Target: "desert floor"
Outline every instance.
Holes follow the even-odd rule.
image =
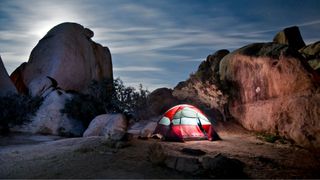
[[[150,146],[156,143],[160,143],[168,153],[177,156],[189,156],[181,153],[181,148],[189,148],[200,149],[206,152],[206,156],[215,156],[219,153],[227,157],[238,159],[244,163],[244,172],[248,178],[320,178],[320,159],[318,153],[314,152],[282,142],[269,143],[258,138],[256,134],[247,132],[239,128],[219,126],[219,134],[223,140],[219,141],[189,141],[184,143],[174,142],[166,142],[155,139],[142,140],[134,137],[120,148],[111,146],[103,137],[75,138],[61,138],[53,136],[15,135],[0,138],[0,178],[208,178],[206,176],[181,172],[162,166],[152,164],[148,159],[148,153]]]

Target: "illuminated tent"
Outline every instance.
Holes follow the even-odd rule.
[[[216,132],[214,130],[212,125],[206,116],[198,109],[191,105],[184,104],[175,106],[168,110],[158,122],[156,129],[155,128],[154,134],[159,134],[166,140],[173,141],[196,140],[205,139],[212,140],[216,140],[220,139]]]

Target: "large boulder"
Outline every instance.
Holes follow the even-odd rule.
[[[315,71],[309,67],[302,56],[295,50],[286,45],[282,45],[273,43],[256,43],[241,48],[231,53],[223,58],[220,64],[220,78],[223,84],[228,87],[227,91],[230,96],[229,109],[232,115],[246,128],[250,130],[266,132],[278,134],[294,141],[298,144],[305,147],[315,147],[320,148],[320,124],[318,120],[320,116],[319,103],[319,95],[318,82],[315,77],[316,75]]]
[[[128,122],[124,115],[122,114],[103,114],[94,118],[89,125],[89,126],[83,135],[84,137],[93,136],[104,136],[108,139],[113,140],[121,140],[127,132]]]
[[[92,80],[113,79],[111,56],[109,49],[102,46],[91,40],[93,33],[92,31],[76,23],[62,23],[53,28],[43,37],[32,51],[29,60],[26,64],[22,64],[17,70],[13,72],[11,76],[18,88],[23,93],[27,93],[27,89],[31,95],[41,95],[46,88],[51,85],[51,84],[46,77],[48,76],[54,78],[58,83],[60,88],[67,90],[84,91]]]
[[[147,101],[148,117],[145,118],[155,117],[163,114],[164,113],[173,106],[179,104],[179,102],[172,94],[172,89],[164,88],[159,88],[155,90],[148,95]]]
[[[2,96],[12,93],[17,93],[17,91],[14,85],[10,79],[8,74],[6,70],[2,61],[1,56],[0,58],[0,96]]]
[[[303,47],[305,46],[305,42],[303,40],[302,36],[301,36],[299,28],[297,26],[293,26],[291,27],[285,28],[285,29],[276,34],[276,35],[273,40],[273,42],[280,44],[283,44],[288,45],[292,48],[296,50],[298,50]]]
[[[60,89],[55,89],[52,87],[46,90],[43,94],[44,100],[42,104],[39,108],[35,115],[31,120],[31,122],[26,124],[21,127],[16,127],[15,130],[18,131],[34,133],[45,134],[57,135],[70,137],[75,136],[82,136],[84,129],[83,123],[77,120],[73,119],[69,117],[61,111],[64,109],[66,101],[72,98],[72,94],[67,93]]]

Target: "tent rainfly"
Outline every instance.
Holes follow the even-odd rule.
[[[164,140],[173,141],[196,140],[206,139],[211,141],[214,140],[219,140],[220,138],[214,129],[212,125],[206,116],[197,108],[191,105],[185,104],[175,106],[168,110],[158,122],[156,129],[155,128],[154,134],[159,134]]]

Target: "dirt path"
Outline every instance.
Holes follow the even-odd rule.
[[[219,133],[223,140],[214,142],[204,141],[192,141],[184,143],[170,142],[162,142],[158,140],[140,140],[135,138],[130,142],[130,146],[119,149],[113,148],[106,144],[105,140],[101,137],[79,138],[64,139],[38,144],[11,146],[0,146],[0,178],[196,178],[198,177],[187,173],[180,172],[164,167],[153,165],[148,161],[147,156],[149,147],[155,143],[159,143],[169,151],[175,153],[179,156],[181,149],[186,147],[200,149],[206,152],[206,156],[214,156],[220,153],[228,157],[238,159],[245,163],[244,172],[251,178],[320,178],[320,165],[318,157],[306,150],[286,144],[275,144],[264,142],[258,139],[252,134],[240,132],[232,133],[225,129]]]

